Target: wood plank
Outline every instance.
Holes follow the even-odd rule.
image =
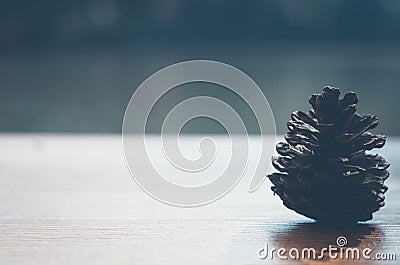
[[[398,196],[400,186],[396,178],[400,170],[400,138],[390,138],[386,148],[381,151],[392,164],[386,206],[376,214],[374,220],[351,228],[329,229],[323,228],[283,207],[278,197],[274,197],[269,189],[270,183],[266,181],[261,189],[252,194],[246,193],[251,176],[245,176],[241,183],[229,194],[215,203],[200,208],[186,209],[167,206],[149,197],[134,183],[125,164],[119,135],[0,135],[0,264],[196,264],[280,264],[284,262],[278,258],[262,260],[258,258],[257,251],[267,243],[269,247],[299,248],[312,247],[319,249],[335,243],[338,236],[347,236],[349,246],[361,248],[370,247],[374,252],[400,253],[399,238],[400,233]],[[326,260],[285,261],[289,264],[349,264],[348,260]],[[371,261],[361,260],[359,264],[398,264],[398,261]]]

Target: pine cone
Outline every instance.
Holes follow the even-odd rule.
[[[366,131],[375,128],[378,124],[377,116],[369,115],[361,116],[355,112],[358,99],[355,93],[351,92],[345,94],[344,98],[339,100],[340,89],[327,86],[323,90],[323,94],[315,94],[310,97],[309,102],[314,108],[307,113],[299,111],[293,112],[287,126],[289,131],[285,136],[287,143],[281,142],[277,144],[276,149],[281,156],[272,158],[273,166],[282,173],[274,173],[268,176],[274,186],[271,187],[272,191],[282,199],[284,205],[300,214],[318,221],[331,223],[336,222],[354,222],[372,220],[372,214],[384,206],[385,193],[388,188],[383,182],[389,177],[388,167],[389,163],[381,156],[366,153],[367,150],[383,147],[387,138],[383,135],[375,135]]]

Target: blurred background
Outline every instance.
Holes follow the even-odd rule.
[[[400,1],[394,0],[327,0],[211,1],[156,0],[140,1],[112,0],[28,1],[15,0],[0,2],[0,132],[108,133],[120,133],[124,110],[135,88],[151,74],[168,65],[191,59],[209,59],[225,62],[242,70],[252,77],[263,90],[269,101],[275,116],[278,133],[284,133],[290,113],[295,110],[309,110],[308,98],[311,94],[320,92],[323,86],[330,85],[357,92],[360,98],[359,112],[376,114],[382,122],[375,131],[395,135],[400,133],[400,124],[397,120],[400,76]],[[248,111],[241,101],[226,90],[198,84],[179,87],[163,99],[148,128],[149,132],[156,132],[165,113],[177,102],[192,95],[214,94],[242,110],[244,117]],[[187,127],[184,132],[220,132],[221,128],[209,121],[198,121]]]

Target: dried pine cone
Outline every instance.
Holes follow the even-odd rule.
[[[369,114],[362,117],[356,113],[357,95],[352,92],[345,94],[344,98],[339,100],[340,89],[326,86],[321,94],[315,94],[310,97],[309,101],[313,108],[307,114],[300,111],[293,112],[290,120],[287,124],[289,131],[285,136],[287,143],[281,142],[277,144],[276,149],[281,156],[272,158],[273,166],[282,173],[274,173],[268,176],[273,184],[272,191],[281,198],[285,206],[307,217],[323,222],[349,222],[366,221],[372,219],[372,213],[378,211],[380,207],[384,206],[384,194],[388,188],[383,184],[390,174],[387,170],[389,163],[381,156],[366,153],[367,150],[383,147],[386,141],[386,136],[370,134],[367,130],[375,128],[378,124],[377,117]]]

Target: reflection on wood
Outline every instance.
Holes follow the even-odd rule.
[[[372,249],[372,253],[377,253],[381,251],[381,244],[385,237],[383,232],[378,225],[368,224],[361,224],[348,227],[341,227],[331,228],[320,225],[316,223],[298,223],[284,230],[272,237],[274,246],[288,249],[295,248],[301,251],[303,249],[308,248],[312,248],[316,250],[317,256],[316,260],[305,260],[305,264],[327,264],[328,260],[330,264],[350,264],[353,256],[350,252],[347,252],[350,259],[346,259],[346,250],[349,248],[355,248],[359,250],[359,255],[354,254],[365,263],[367,262],[362,256],[363,249],[368,248]],[[329,249],[329,244],[338,249],[333,251],[331,257],[326,249],[321,256],[321,251],[324,247]],[[337,240],[340,236],[345,242],[342,248],[338,247]],[[373,261],[368,261],[372,264]],[[371,257],[373,254],[369,254]]]

